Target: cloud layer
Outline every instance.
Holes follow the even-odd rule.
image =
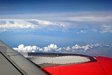
[[[17,20],[13,19],[1,19],[0,22],[1,20],[0,28],[8,28],[6,29],[11,28],[30,28],[34,29],[42,26],[51,25],[56,25],[56,24],[51,22],[42,20],[34,19],[25,20],[21,19],[15,19]],[[38,24],[31,23],[32,21],[36,23]],[[4,22],[4,23],[1,22],[5,21]],[[38,26],[39,25],[41,26]]]
[[[18,18],[14,19],[10,19],[12,18],[10,17],[15,18],[14,15],[10,16],[9,19],[0,19],[0,32],[10,31],[10,30],[14,31],[18,30],[19,29],[24,29],[35,30],[33,31],[40,29],[50,31],[62,31],[66,32],[72,30],[73,30],[73,32],[78,33],[86,33],[91,31],[94,32],[98,32],[102,33],[111,32],[112,34],[112,16],[111,12],[75,12],[71,13],[65,13],[49,14],[42,14],[38,15],[40,14],[26,15],[18,15]],[[17,19],[21,17],[25,17],[29,19],[22,18],[24,19]],[[79,31],[75,31],[76,29]],[[29,17],[26,16],[31,16]],[[31,18],[36,18],[34,19]],[[16,30],[14,30],[15,28]]]
[[[21,44],[16,48],[12,48],[15,50],[19,52],[73,52],[77,51],[77,50],[81,52],[81,51],[84,52],[85,52],[90,49],[98,47],[103,47],[104,46],[109,47],[109,45],[104,44],[106,45],[101,45],[97,43],[95,44],[89,44],[84,46],[80,46],[77,44],[71,47],[67,46],[68,47],[58,47],[57,45],[53,44],[51,44],[46,47],[41,48],[37,46],[25,46],[22,44]]]

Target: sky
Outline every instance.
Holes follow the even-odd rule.
[[[66,52],[79,53],[92,55],[91,51],[92,53],[99,55],[101,51],[102,53],[101,55],[107,56],[109,52],[111,58],[112,52],[112,0],[0,0],[0,39],[10,46],[11,47],[18,51],[22,52],[29,52],[27,51],[34,52]]]

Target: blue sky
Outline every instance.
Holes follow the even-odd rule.
[[[32,46],[34,45],[40,47],[44,49],[44,47],[53,46],[51,45],[52,43],[54,48],[55,46],[53,45],[55,45],[62,48],[63,47],[71,47],[71,48],[77,44],[81,46],[81,47],[84,46],[92,44],[101,44],[103,45],[108,44],[110,47],[112,44],[112,1],[110,0],[0,0],[0,39],[12,47],[17,47],[22,44],[25,46]]]

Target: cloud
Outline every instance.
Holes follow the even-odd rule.
[[[36,46],[25,46],[22,44],[21,44],[17,47],[19,48],[12,48],[15,50],[19,52],[35,52],[36,50],[40,50],[40,48]]]
[[[31,19],[28,21],[34,21],[41,25],[56,25],[58,24],[48,21],[35,19]]]
[[[51,45],[48,45],[48,47],[44,47],[43,51],[44,50],[46,52],[53,50],[58,51],[61,49],[58,49],[57,45],[53,44],[49,44]]]
[[[6,23],[0,23],[0,28],[30,28],[35,29],[36,26],[36,28],[40,27],[40,28],[45,26],[52,25],[62,25],[62,23],[57,23],[43,20],[33,19],[0,19],[0,22],[4,21]],[[36,24],[35,24],[30,21],[36,22]]]
[[[1,29],[0,32],[1,33],[6,31],[6,29]]]
[[[75,46],[72,46],[72,49],[80,49],[81,47],[80,46],[76,44]]]
[[[5,21],[6,23],[5,24],[1,24],[0,27],[0,28],[4,28],[8,29],[13,28],[35,28],[37,26],[30,24],[32,23],[30,23],[26,21],[17,19],[18,20],[9,19],[5,19],[7,20],[4,19],[2,20],[0,20],[1,21]],[[12,20],[13,23],[11,23]]]
[[[99,32],[103,33],[110,32],[112,33],[112,25],[102,25],[102,30]]]
[[[33,29],[34,30],[39,29],[43,29],[44,28],[48,30],[48,31],[53,30],[54,30],[54,31],[59,29],[63,27],[64,28],[67,24],[68,26],[68,23],[60,22],[52,22],[44,20],[34,19],[0,19],[0,23],[1,21],[0,25],[0,29],[3,29],[1,30],[0,31],[0,32],[4,32],[3,31],[4,28],[6,32],[6,30],[11,30],[9,29],[16,31],[14,30],[15,28],[17,32],[17,30],[22,29],[28,29],[32,30]],[[6,23],[1,23],[4,22]]]
[[[90,44],[83,46],[79,46],[77,43],[75,46],[69,47],[71,46],[63,47],[58,47],[57,45],[53,44],[51,44],[46,47],[41,48],[37,46],[25,46],[22,44],[21,44],[16,48],[12,48],[15,50],[19,52],[73,52],[77,51],[81,52],[81,51],[85,52],[90,49],[98,47],[107,46],[105,47],[110,47],[110,46],[106,44],[102,45],[101,45],[97,43],[95,44]]]
[[[0,19],[0,32],[5,32],[1,29],[5,29],[5,31],[11,31],[9,30],[15,31],[17,30],[18,32],[18,29],[26,29],[33,30],[35,31],[39,29],[43,30],[52,31],[58,31],[67,32],[71,30],[76,33],[86,33],[91,31],[93,32],[97,32],[104,33],[111,32],[112,34],[112,13],[110,12],[70,12],[68,13],[63,13],[47,14],[31,14],[19,15],[18,14],[18,18],[16,18],[17,16],[13,17],[15,16],[13,15],[7,15],[11,17],[8,18],[10,19]],[[11,19],[11,18],[15,18],[15,19]],[[8,16],[6,15],[6,17],[5,18]],[[15,28],[16,30],[14,30]],[[19,18],[21,19],[18,19]],[[32,19],[33,18],[35,19]]]
[[[52,52],[52,50],[59,51],[63,48],[58,48],[57,45],[53,44],[48,45],[48,47],[44,47],[42,48],[35,46],[25,46],[22,44],[21,44],[17,47],[19,48],[12,48],[15,50],[19,52],[34,52],[38,51],[47,52]]]
[[[70,49],[69,45],[66,49],[66,51],[69,51]]]
[[[83,22],[88,21],[86,22],[90,21],[88,22],[92,21],[90,22],[94,21],[98,22],[101,21],[99,22],[104,21],[108,21],[112,20],[112,16],[101,17],[97,16],[99,17],[93,16],[87,16],[85,17],[72,17],[68,18],[68,20],[73,21],[85,21]]]
[[[78,34],[81,33],[85,33],[87,32],[83,30],[79,30],[81,31],[77,32]]]

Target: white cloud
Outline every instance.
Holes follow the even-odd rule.
[[[28,21],[34,21],[41,25],[56,25],[58,24],[48,21],[35,19],[31,19]]]
[[[58,48],[57,45],[53,44],[51,44],[47,47],[50,49],[57,49]]]
[[[87,32],[83,30],[79,30],[81,31],[77,32],[78,34],[81,33],[85,33]]]
[[[60,52],[62,49],[63,48],[58,48],[56,51]]]
[[[110,32],[112,33],[112,25],[102,25],[102,31],[99,32],[103,33]]]
[[[48,45],[48,47],[44,47],[44,51],[46,52],[54,50],[58,50],[58,49],[57,45],[53,44],[49,44],[51,45]]]
[[[6,29],[13,28],[35,28],[36,26],[24,20],[15,19],[17,20],[11,19],[2,19],[4,20],[0,20],[1,21],[5,21],[7,23],[5,24],[0,25],[0,28],[8,28]],[[15,22],[13,24],[11,23],[10,22],[10,21]]]
[[[19,48],[12,48],[15,50],[19,52],[34,52],[38,49],[37,46],[25,46],[22,44],[21,44],[17,47]]]
[[[68,52],[70,49],[69,45],[66,49]]]
[[[80,49],[81,47],[80,46],[76,44],[75,46],[72,46],[72,49]]]
[[[79,46],[77,43],[76,45],[71,47],[71,49],[68,45],[67,47],[62,47],[58,48],[57,45],[53,44],[51,44],[46,47],[41,48],[36,46],[25,46],[22,44],[21,44],[16,48],[12,48],[15,50],[19,52],[74,52],[76,50],[80,51],[83,52],[81,51],[86,52],[87,50],[97,47],[108,46],[110,45],[104,44],[105,45],[101,45],[97,43],[95,44],[90,44],[83,46]]]
[[[109,47],[111,45],[106,44],[103,46],[108,46]]]
[[[109,16],[103,17],[101,17],[97,16],[99,17],[93,16],[88,16],[84,17],[72,17],[68,18],[68,20],[73,21],[97,21],[95,22],[104,21],[108,21],[112,20],[112,16],[108,17]]]
[[[9,19],[0,19],[0,21],[3,23],[0,23],[0,28],[0,32],[5,32],[2,30],[1,29],[5,29],[5,31],[9,31],[7,30],[10,29],[14,31],[13,29],[14,29],[18,30],[19,28],[22,29],[28,29],[28,28],[32,30],[36,29],[34,30],[41,29],[51,31],[51,30],[53,31],[58,30],[64,32],[68,31],[72,29],[74,30],[72,31],[78,33],[86,33],[90,31],[97,32],[105,33],[107,32],[111,32],[112,34],[112,13],[110,12],[73,12],[69,13],[64,13],[48,14],[38,14],[26,15],[26,16],[24,15],[19,15],[18,18],[20,18],[24,16],[26,17],[28,16],[30,18],[26,19],[25,18],[23,19],[10,19],[11,17],[11,15]],[[32,20],[32,15],[35,18],[33,19]],[[30,22],[33,21],[34,23]],[[77,29],[76,32],[75,29],[76,29]],[[78,32],[77,31],[77,30],[80,31]],[[12,21],[13,23],[10,22]],[[14,16],[13,14],[12,16]]]
[[[37,46],[32,46],[32,49],[35,50],[37,49]]]
[[[85,45],[87,46],[82,46],[82,47],[84,50],[88,50],[90,45]]]
[[[2,21],[7,22],[5,24],[1,24],[0,27],[1,28],[30,28],[35,29],[36,28],[40,28],[44,26],[53,25],[62,25],[62,23],[58,23],[57,21],[57,23],[43,20],[33,19],[0,19],[0,21]],[[34,24],[29,21],[33,21],[37,23],[38,24]],[[13,24],[10,22],[11,20],[13,23]]]
[[[1,33],[6,31],[6,29],[1,29],[0,32]]]
[[[44,52],[47,52],[51,50],[47,47],[44,47]]]
[[[39,51],[43,51],[43,49],[42,48],[38,48],[37,51],[39,49]]]
[[[97,43],[93,45],[93,46],[97,47],[101,45]]]
[[[22,44],[21,44],[17,47],[19,48],[12,48],[15,50],[19,52],[34,52],[38,51],[47,52],[55,50],[55,51],[59,51],[63,48],[58,48],[57,45],[53,44],[48,45],[48,47],[44,47],[42,48],[35,46],[25,46]]]
[[[19,28],[22,29],[29,29],[27,28],[32,29],[34,30],[35,29],[40,29],[44,28],[49,30],[53,30],[57,29],[58,31],[58,29],[63,27],[63,28],[67,27],[65,26],[70,24],[63,22],[52,22],[43,20],[33,19],[0,19],[0,21],[4,21],[6,23],[1,24],[3,23],[0,24],[0,29],[1,29],[1,30],[0,31],[1,32],[3,32],[3,30],[4,29],[7,30],[13,29],[11,30],[15,29],[18,30]],[[59,28],[54,27],[55,29],[52,28],[52,26],[56,26]],[[31,21],[35,22],[37,24],[32,23]],[[11,23],[12,22],[14,23]]]

